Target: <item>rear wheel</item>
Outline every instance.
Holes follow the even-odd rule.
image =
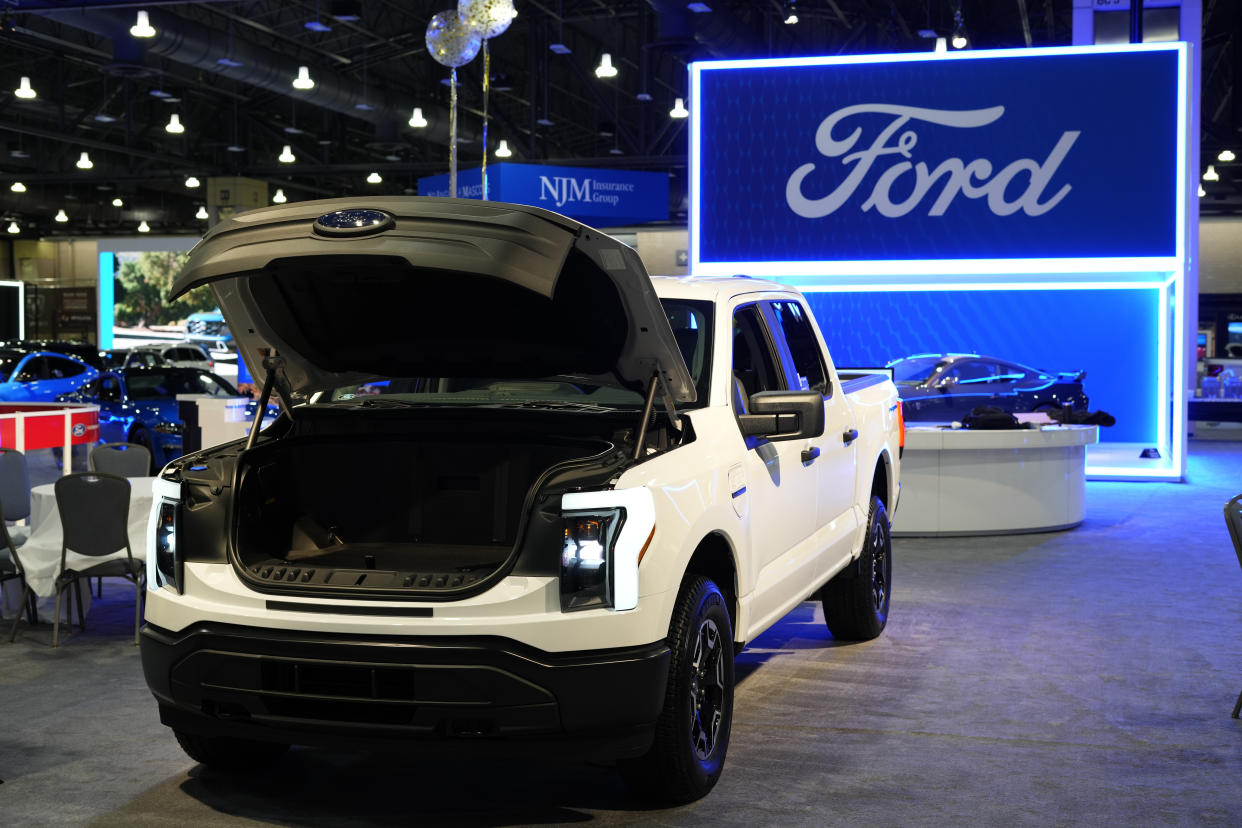
[[[730,736],[733,703],[734,677],[732,626],[727,606],[719,588],[707,577],[691,576],[682,584],[668,639],[672,653],[664,706],[657,723],[656,739],[647,755],[618,763],[627,785],[635,795],[648,800],[675,803],[689,802],[705,796],[715,785],[722,770]]]
[[[877,497],[872,495],[866,536],[859,560],[837,575],[822,588],[821,596],[826,624],[833,637],[842,640],[869,640],[878,636],[886,625],[891,599],[891,573],[892,569],[890,525],[884,503]]]
[[[287,752],[290,745],[219,736],[208,736],[174,730],[177,741],[189,757],[213,769],[224,771],[244,771],[271,765]]]
[[[151,467],[148,471],[148,475],[154,475],[158,470],[155,465],[155,451],[151,437],[145,427],[141,426],[136,426],[131,432],[129,438],[129,442],[147,448],[151,455]]]

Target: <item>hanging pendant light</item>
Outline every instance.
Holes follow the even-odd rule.
[[[85,170],[93,168],[93,163],[87,151],[82,151],[76,165],[77,168]]]
[[[308,66],[303,65],[299,67],[297,76],[292,82],[293,87],[300,90],[308,90],[313,88],[315,84],[310,76]]]
[[[685,105],[683,98],[679,97],[675,99],[675,105],[669,112],[670,117],[678,119],[688,118],[689,112]]]
[[[501,139],[498,146],[493,154],[499,158],[507,158],[512,156],[512,151],[509,147],[506,139]]]
[[[70,221],[68,216],[63,208],[61,208],[54,217],[54,221],[60,223],[64,223]]]
[[[412,115],[408,122],[409,126],[416,128],[424,128],[428,126],[428,122],[425,118],[421,107],[414,107],[413,110]]]
[[[278,188],[276,192],[272,198],[273,203],[280,204],[286,203],[287,199],[282,189]]]
[[[292,152],[290,145],[284,145],[281,153],[278,157],[278,160],[283,163],[293,163],[297,160]]]
[[[140,38],[150,38],[155,36],[156,31],[150,24],[148,11],[140,9],[137,13],[135,25],[130,28],[130,33],[133,37]]]
[[[200,205],[196,213],[195,214],[195,218],[201,220],[205,220],[209,218],[209,215],[204,205]]]
[[[7,232],[11,234],[17,234],[21,232],[19,225],[15,221],[11,221],[7,228]]]
[[[26,76],[20,77],[19,87],[14,92],[15,96],[22,99],[32,99],[37,97],[37,93],[31,86],[30,79]]]
[[[17,181],[10,186],[10,190],[15,193],[23,193],[27,191],[27,189],[23,182]]]
[[[112,206],[119,208],[123,206],[124,202],[120,197],[117,197],[112,200]]]
[[[366,177],[366,182],[370,184],[377,184],[382,183],[383,180],[381,176],[378,172],[372,172]]]
[[[600,78],[612,78],[616,76],[618,71],[613,64],[610,53],[605,52],[601,56],[600,62],[595,71],[596,76]]]
[[[201,184],[200,180],[195,176],[191,175],[192,176],[187,177],[184,183],[187,188],[198,188]]]
[[[181,124],[178,113],[171,113],[169,121],[165,127],[166,132],[173,134],[183,134],[186,128]]]
[[[144,218],[141,222],[137,228],[138,232],[145,233],[150,232],[150,227]]]

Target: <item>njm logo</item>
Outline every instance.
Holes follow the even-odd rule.
[[[540,200],[545,201],[551,199],[559,208],[568,202],[592,202],[592,179],[587,178],[580,181],[572,177],[564,176],[544,176],[540,175]]]

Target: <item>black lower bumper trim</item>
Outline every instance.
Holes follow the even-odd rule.
[[[291,743],[363,748],[406,748],[428,743],[442,748],[454,743],[476,749],[544,746],[551,752],[632,755],[646,750],[663,703],[670,653],[664,641],[637,648],[550,654],[500,637],[453,638],[367,637],[286,631],[217,624],[200,624],[176,634],[148,624],[142,635],[142,663],[147,682],[159,702],[163,723],[182,731]]]

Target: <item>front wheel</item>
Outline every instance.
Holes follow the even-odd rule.
[[[892,564],[890,524],[884,504],[878,497],[872,496],[864,545],[859,560],[839,573],[823,587],[820,593],[827,627],[835,639],[860,641],[874,639],[882,632],[886,624],[890,608]]]
[[[631,791],[642,799],[671,803],[686,803],[703,797],[714,787],[722,771],[730,735],[733,706],[734,674],[732,627],[727,604],[718,587],[707,577],[691,576],[682,584],[668,638],[672,653],[664,706],[657,723],[656,736],[652,748],[644,756],[620,762],[618,767]]]

